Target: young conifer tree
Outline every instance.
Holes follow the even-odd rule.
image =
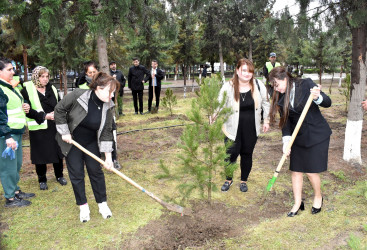
[[[173,115],[173,111],[172,113],[173,108],[177,103],[177,99],[175,95],[173,93],[172,89],[168,88],[167,89],[165,93],[165,97],[162,100],[162,106],[168,109],[169,109],[171,117]]]
[[[225,160],[227,156],[226,151],[226,147],[224,143],[224,135],[221,130],[223,124],[226,120],[231,112],[231,108],[225,108],[226,96],[226,92],[221,101],[218,98],[222,86],[220,77],[214,76],[211,78],[206,78],[200,86],[200,91],[196,91],[197,97],[192,102],[188,117],[193,123],[186,126],[182,135],[179,145],[183,151],[179,154],[179,158],[183,161],[179,171],[175,175],[179,181],[186,180],[178,186],[178,187],[183,196],[183,200],[186,200],[195,189],[199,189],[202,198],[207,194],[207,200],[211,203],[212,192],[217,189],[214,183],[214,175],[218,169],[223,171],[226,165]],[[161,164],[162,168],[166,174],[159,177],[167,177],[171,175],[165,166]],[[236,165],[225,168],[226,170],[233,169]],[[212,117],[215,117],[215,122],[212,122]]]

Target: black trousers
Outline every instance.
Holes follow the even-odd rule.
[[[156,106],[158,109],[159,105],[160,95],[161,90],[161,86],[155,86],[154,88],[155,90],[155,94],[154,92],[156,99]],[[151,86],[149,86],[149,91],[148,106],[148,110],[151,111],[152,104],[153,98],[153,87]]]
[[[240,164],[241,170],[241,181],[247,181],[247,180],[252,168],[252,157],[255,146],[257,141],[257,137],[256,136],[250,140],[245,141],[247,142],[242,142],[238,138],[227,150],[227,154],[230,156],[225,161],[229,163],[227,164],[231,164],[235,163],[239,155],[241,156]],[[231,173],[231,176],[227,176],[226,179],[231,181],[233,177],[233,173]],[[226,137],[224,141],[227,143],[232,140]]]
[[[99,203],[103,202],[107,200],[106,191],[105,178],[103,173],[102,168],[98,162],[74,146],[73,146],[70,151],[66,158],[66,161],[70,179],[74,192],[76,200],[76,205],[82,205],[88,202],[85,193],[85,180],[84,163],[86,167],[96,202]],[[88,145],[83,145],[85,148],[99,157],[100,157],[100,154],[97,142],[94,142]]]
[[[143,90],[132,90],[133,101],[134,103],[135,112],[143,112]],[[138,107],[138,98],[139,100],[139,110]]]
[[[36,170],[37,176],[38,174],[38,179],[39,183],[42,182],[47,182],[46,171],[47,173],[47,164],[35,164]],[[63,177],[63,159],[60,159],[58,163],[53,163],[54,172],[56,179],[62,177]]]

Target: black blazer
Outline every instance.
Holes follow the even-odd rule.
[[[324,100],[318,105],[314,102],[312,102],[304,121],[295,139],[294,144],[304,147],[311,147],[317,144],[322,142],[326,139],[329,138],[332,132],[326,120],[322,115],[318,106],[324,107],[326,108],[331,106],[331,100],[326,94],[321,91],[320,95],[321,94]],[[285,125],[282,130],[282,136],[291,136],[294,130],[302,112],[305,105],[310,94],[310,89],[317,85],[310,79],[308,78],[299,81],[295,83],[295,89],[294,108],[290,107],[289,114],[288,118]],[[278,105],[282,108],[284,104],[284,95],[279,98]]]
[[[161,69],[157,68],[157,72],[155,76],[156,76],[157,82],[157,87],[161,87],[161,81],[164,77],[165,74],[164,73]],[[152,85],[152,80],[153,82],[151,71],[150,72],[149,83],[149,87],[153,86]]]

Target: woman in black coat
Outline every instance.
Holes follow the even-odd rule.
[[[24,87],[21,92],[26,102],[30,103],[31,109],[27,115],[27,119],[29,131],[30,141],[31,161],[36,167],[40,189],[44,190],[48,189],[46,173],[47,171],[47,164],[52,162],[57,181],[62,185],[66,185],[67,181],[63,176],[63,156],[59,146],[55,139],[56,132],[56,126],[54,120],[54,109],[59,100],[58,91],[49,82],[49,72],[47,68],[39,66],[32,71],[32,81],[24,83]]]
[[[90,220],[90,212],[85,189],[85,174],[84,165],[86,167],[96,202],[98,203],[99,211],[102,215],[104,219],[110,218],[112,213],[107,204],[107,200],[105,178],[100,164],[91,157],[73,145],[72,140],[76,141],[89,151],[100,157],[103,152],[105,156],[105,162],[104,166],[109,170],[113,165],[111,154],[113,142],[113,134],[112,130],[114,105],[111,99],[119,89],[119,82],[114,78],[104,73],[100,72],[95,74],[88,89],[76,89],[64,97],[55,108],[55,120],[58,133],[56,137],[62,152],[65,156],[70,180],[74,191],[76,202],[80,209],[80,222],[86,222]]]
[[[314,198],[313,205],[311,210],[312,214],[320,213],[323,200],[321,193],[321,182],[319,173],[327,170],[328,152],[330,137],[332,132],[327,122],[322,115],[319,109],[319,106],[327,108],[331,106],[331,99],[324,93],[320,89],[311,79],[293,79],[284,67],[276,67],[270,72],[269,79],[274,86],[273,101],[270,112],[270,122],[274,123],[276,114],[279,111],[281,115],[279,125],[282,129],[283,153],[290,154],[290,169],[292,172],[292,184],[295,202],[293,207],[288,214],[289,218],[297,215],[299,209],[304,210],[304,204],[302,200],[303,174],[305,172],[314,190]],[[301,127],[293,144],[290,152],[284,152],[299,119],[305,105],[310,94],[313,95],[313,100]]]

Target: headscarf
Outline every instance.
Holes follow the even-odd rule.
[[[35,86],[39,88],[43,88],[44,86],[40,83],[39,78],[39,74],[40,70],[45,69],[47,70],[47,68],[42,66],[37,66],[32,72],[32,74],[31,79]]]

